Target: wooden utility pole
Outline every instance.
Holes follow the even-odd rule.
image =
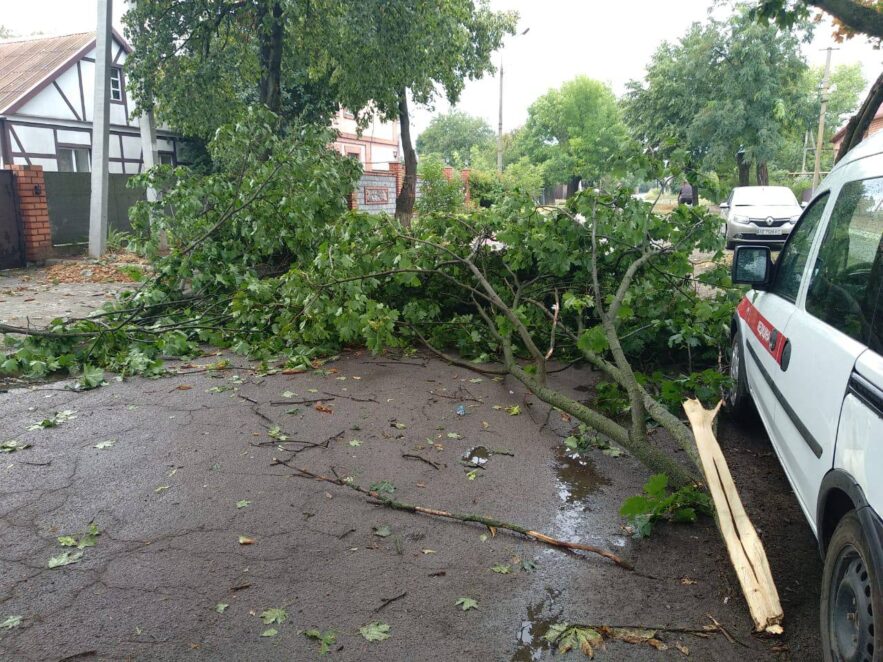
[[[112,0],[96,0],[97,8],[95,72],[93,116],[90,211],[89,242],[89,252],[92,257],[101,257],[105,251],[106,245],[108,221],[108,188],[109,170],[108,161],[109,139],[109,79],[111,67],[112,23]]]
[[[499,81],[499,111],[498,124],[497,147],[497,169],[501,174],[503,170],[503,77],[504,73],[502,55],[500,60]]]
[[[825,116],[827,110],[829,74],[831,61],[832,47],[827,47],[827,51],[825,67],[821,84],[821,101],[818,132],[817,136],[812,184],[813,193],[820,182],[821,174],[821,156],[824,136]]]

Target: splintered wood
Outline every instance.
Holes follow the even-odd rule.
[[[776,634],[782,634],[783,611],[762,543],[744,509],[725,459],[713,432],[712,423],[722,403],[713,410],[705,410],[697,399],[684,401],[683,405],[692,426],[708,488],[715,503],[717,521],[747,602],[756,630]]]

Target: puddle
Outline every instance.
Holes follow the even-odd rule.
[[[583,502],[587,497],[611,482],[599,473],[590,459],[583,457],[578,454],[569,452],[566,448],[560,447],[557,453],[557,463],[555,468],[558,494],[562,501],[571,504]]]
[[[591,460],[570,451],[562,446],[557,450],[555,463],[556,489],[561,503],[555,516],[555,531],[559,537],[567,539],[579,538],[592,528],[591,523],[592,516],[591,495],[597,492],[604,486],[610,483],[609,479],[600,474]]]
[[[476,467],[482,467],[486,465],[492,453],[486,446],[476,446],[469,449],[462,457],[463,462]]]
[[[543,637],[551,626],[559,621],[560,612],[552,613],[555,599],[561,592],[547,589],[548,597],[544,600],[536,604],[528,606],[527,618],[523,620],[517,634],[518,648],[510,661],[515,662],[534,662],[544,659],[551,650],[549,643]]]

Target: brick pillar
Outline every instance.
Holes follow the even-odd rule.
[[[5,168],[12,170],[18,204],[18,213],[25,238],[26,259],[28,263],[42,262],[53,254],[53,250],[43,171],[42,165],[9,165]]]
[[[451,181],[453,177],[453,173],[454,171],[453,167],[449,166],[445,166],[444,169],[444,176],[447,181]]]
[[[358,210],[358,199],[359,193],[361,186],[360,182],[357,182],[356,187],[350,194],[348,200],[348,208],[351,210]]]
[[[389,170],[395,175],[396,183],[396,195],[398,196],[402,189],[404,182],[405,171],[404,168],[404,164],[397,162],[389,162]]]
[[[463,185],[464,191],[464,201],[467,206],[471,203],[470,180],[470,169],[466,168],[461,170],[460,174]]]

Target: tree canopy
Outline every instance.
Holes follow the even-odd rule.
[[[674,44],[664,43],[655,53],[648,68],[646,83],[630,82],[626,102],[626,115],[637,136],[651,146],[666,151],[683,148],[694,167],[721,168],[737,162],[741,184],[747,184],[749,167],[755,165],[758,183],[768,183],[768,164],[782,148],[802,99],[801,82],[807,67],[799,51],[804,32],[800,30],[785,31],[774,25],[757,23],[743,7],[727,22],[712,20],[703,25],[694,24],[683,38]]]
[[[568,182],[573,190],[580,180],[596,181],[607,172],[614,157],[619,155],[627,134],[616,99],[611,90],[604,84],[584,76],[580,76],[547,93],[535,101],[528,110],[528,118],[523,131],[519,136],[519,148],[533,163],[543,164],[547,185]]]
[[[448,164],[460,168],[472,165],[472,151],[474,146],[480,150],[492,147],[494,140],[494,131],[484,118],[471,116],[461,111],[452,110],[445,114],[435,116],[427,127],[417,138],[417,151],[422,155],[437,154]]]

